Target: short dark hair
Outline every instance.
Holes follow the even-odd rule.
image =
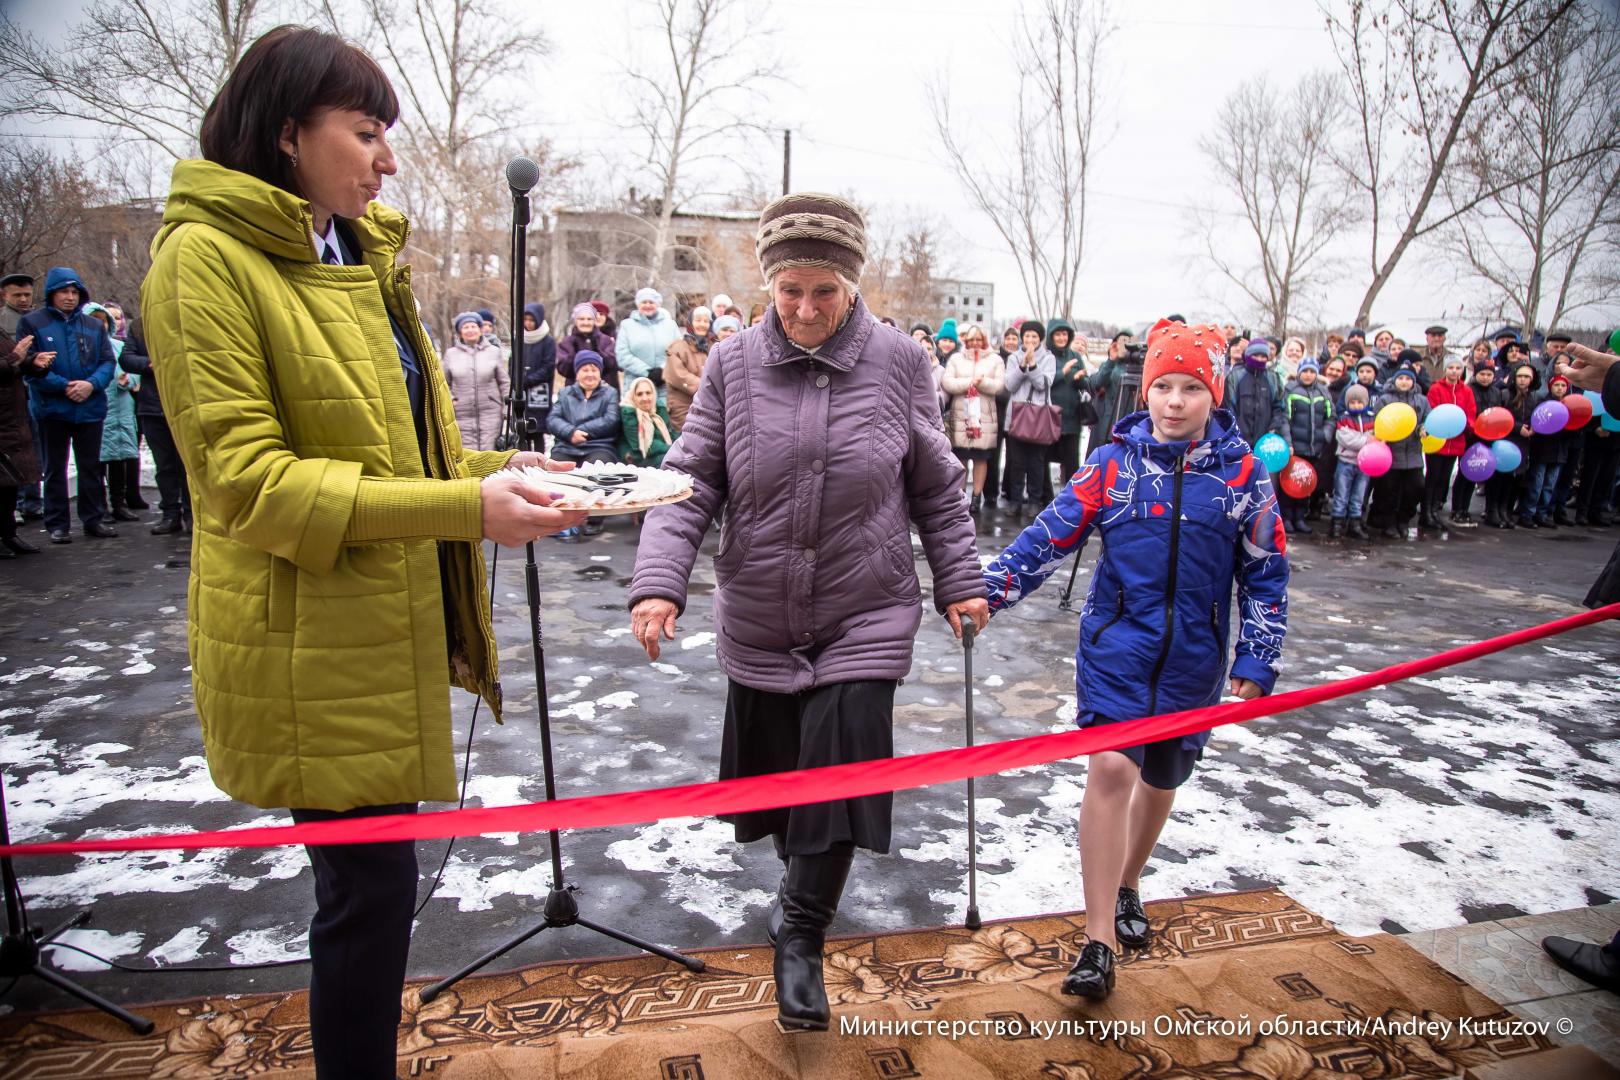
[[[392,126],[399,116],[399,101],[385,73],[370,55],[337,35],[309,28],[283,25],[266,32],[249,46],[205,113],[199,137],[203,158],[225,167],[242,172],[298,195],[289,159],[277,147],[282,129],[289,118],[297,125],[308,124],[322,109],[355,109]]]

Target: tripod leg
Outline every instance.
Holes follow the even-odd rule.
[[[648,942],[612,928],[583,919],[579,919],[577,924],[641,950],[683,965],[693,972],[701,973],[707,969],[704,961],[686,956],[663,946]]]
[[[1059,603],[1059,609],[1063,611],[1072,611],[1072,594],[1076,582],[1080,559],[1076,555],[1069,578]]]
[[[970,777],[967,782],[968,802],[968,876],[969,894],[965,925],[969,930],[978,930],[982,924],[976,901],[976,853],[977,843],[976,820],[976,795],[974,778]],[[972,663],[975,628],[971,622],[963,620],[963,639],[966,733],[966,745],[970,747],[975,743]]]
[[[542,921],[528,931],[506,942],[467,965],[451,976],[423,988],[419,993],[420,999],[425,1003],[431,1002],[445,990],[492,962],[519,945],[534,937],[551,926],[550,922]]]
[[[115,1004],[82,987],[39,963],[32,968],[32,974],[59,989],[116,1018],[131,1028],[138,1034],[145,1035],[151,1033],[155,1024],[150,1020],[127,1011]]]
[[[43,945],[52,941],[66,931],[83,925],[89,922],[91,917],[91,912],[85,908],[61,924],[38,938],[38,944]]]

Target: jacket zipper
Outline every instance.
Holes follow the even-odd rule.
[[[1117,607],[1114,616],[1106,623],[1095,631],[1091,640],[1091,645],[1096,646],[1102,633],[1119,621],[1123,617],[1125,606],[1125,600],[1122,586],[1118,593]]]
[[[1158,684],[1172,647],[1174,631],[1174,610],[1179,554],[1180,511],[1185,467],[1185,455],[1178,455],[1173,486],[1172,514],[1169,557],[1169,570],[1164,602],[1165,634],[1160,653],[1151,675],[1150,701],[1148,715],[1157,715],[1157,700]]]

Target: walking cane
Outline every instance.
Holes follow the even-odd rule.
[[[968,903],[965,925],[969,930],[977,930],[982,926],[976,898],[976,848],[977,844],[975,794],[975,780],[970,776],[967,781],[968,805]],[[971,619],[963,619],[961,623],[964,660],[966,733],[966,745],[971,748],[974,744],[973,670],[972,666],[975,625]]]

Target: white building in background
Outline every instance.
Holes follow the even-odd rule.
[[[992,339],[996,337],[994,306],[994,284],[989,282],[935,279],[934,284],[937,301],[944,317],[957,319],[959,328],[973,322],[982,324]]]

